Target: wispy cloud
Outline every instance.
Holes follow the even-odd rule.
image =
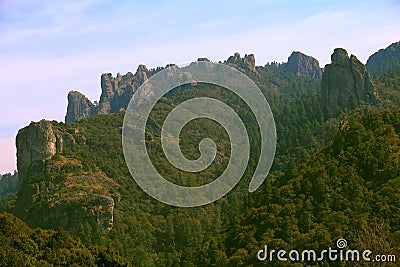
[[[40,42],[51,36],[62,33],[72,25],[76,23],[82,11],[84,1],[79,4],[80,1],[74,2],[69,2],[67,1],[62,4],[55,2],[38,1],[35,5],[32,1],[27,1],[24,5],[12,4],[6,5],[3,24],[7,24],[8,28],[3,28],[0,32],[0,45],[19,45],[24,44],[26,45],[32,42]]]

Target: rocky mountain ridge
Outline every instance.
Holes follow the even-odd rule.
[[[341,57],[339,52],[335,54],[335,59],[332,64],[328,64],[329,71],[321,85],[323,84],[323,90],[321,90],[321,104],[324,108],[332,111],[332,113],[338,113],[333,106],[338,104],[338,109],[347,108],[352,108],[361,101],[374,103],[377,93],[373,87],[368,71],[375,75],[379,75],[394,69],[400,68],[400,42],[397,42],[384,49],[382,49],[370,56],[365,66],[354,56],[350,56],[348,63],[336,61],[337,57]],[[75,91],[70,91],[68,95],[68,101],[67,112],[65,118],[65,122],[73,122],[82,118],[86,118],[101,114],[115,113],[121,110],[125,110],[132,96],[140,86],[151,76],[164,68],[160,67],[150,70],[144,65],[139,65],[135,73],[128,72],[125,76],[118,73],[114,78],[110,72],[101,74],[101,87],[102,93],[99,101],[92,102],[82,93]],[[280,70],[287,73],[291,73],[297,76],[316,79],[323,79],[324,68],[320,68],[318,60],[310,56],[304,54],[298,51],[293,51],[286,62],[279,65]],[[242,57],[236,52],[225,61],[220,62],[236,68],[241,71],[250,75],[257,74],[257,70],[254,54],[245,55]],[[343,94],[339,97],[335,92],[331,98],[328,93],[337,91],[331,89],[338,86],[345,88],[340,90]],[[342,72],[345,76],[344,81],[341,85],[340,79],[336,81],[334,77],[339,78]],[[206,58],[199,58],[198,61],[210,61]],[[338,68],[339,65],[345,66],[347,63],[347,68]],[[336,71],[340,71],[337,75],[331,74]],[[353,90],[348,89],[351,87],[358,87]],[[174,64],[169,64],[166,68]],[[327,85],[333,82],[333,85]]]
[[[86,96],[79,92],[75,91],[70,91],[68,95],[68,100],[67,113],[65,117],[65,122],[73,122],[81,118],[85,118],[101,114],[115,113],[126,108],[132,96],[137,89],[141,85],[147,80],[149,71],[145,65],[139,65],[134,75],[130,72],[124,75],[118,74],[114,78],[111,73],[103,73],[101,76],[101,86],[102,92],[98,103],[92,103]]]
[[[98,102],[92,102],[82,93],[73,90],[68,93],[68,101],[67,112],[65,118],[65,122],[70,123],[78,120],[82,118],[86,118],[102,114],[116,113],[121,110],[125,110],[132,96],[143,83],[154,74],[163,69],[163,67],[149,70],[145,65],[139,65],[134,75],[130,72],[124,75],[118,74],[114,78],[110,72],[101,74],[101,87],[102,93]],[[304,77],[320,79],[322,70],[319,68],[319,64],[317,60],[311,57],[298,52],[293,52],[289,58],[288,63],[284,65],[283,71]],[[220,63],[226,64],[248,74],[257,74],[255,58],[254,54],[245,54],[243,57],[237,52],[226,60]],[[198,61],[210,61],[206,58],[198,58]],[[166,68],[177,65],[169,64],[164,67]]]

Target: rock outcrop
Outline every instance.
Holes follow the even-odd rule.
[[[118,202],[119,197],[116,191],[118,184],[101,172],[93,173],[83,172],[81,162],[74,158],[69,158],[62,156],[64,149],[73,147],[78,140],[84,142],[85,138],[77,128],[68,132],[56,126],[57,124],[44,120],[32,123],[19,131],[16,138],[17,152],[17,162],[20,184],[20,189],[15,206],[15,213],[32,227],[56,228],[61,227],[75,233],[80,225],[87,223],[111,230],[113,224],[114,197]]]
[[[388,72],[395,70],[400,70],[400,41],[392,44],[385,49],[381,49],[377,52],[370,56],[366,63],[366,67],[370,74],[375,77],[383,75]]]
[[[252,53],[248,55],[246,54],[243,59],[237,51],[234,55],[229,57],[224,63],[239,70],[243,72],[248,72],[248,71],[252,72],[256,72],[255,61],[255,57]]]
[[[129,72],[124,75],[118,73],[116,77],[113,77],[111,73],[105,73],[101,75],[101,87],[102,91],[99,102],[96,105],[90,101],[87,97],[80,93],[75,91],[70,91],[68,95],[68,102],[67,113],[65,117],[65,121],[67,123],[76,121],[82,118],[86,118],[100,114],[104,114],[115,113],[121,110],[125,110],[126,109],[133,94],[148,78],[149,71],[145,65],[139,65],[135,74]]]
[[[86,118],[92,116],[97,113],[97,109],[95,105],[84,95],[82,93],[75,91],[70,91],[68,94],[68,102],[67,113],[65,119],[66,122],[73,122],[81,118]]]
[[[116,77],[113,77],[111,73],[105,73],[101,75],[101,87],[102,93],[98,102],[92,103],[86,96],[79,92],[75,91],[70,91],[68,94],[68,101],[67,112],[65,118],[65,122],[70,123],[80,119],[95,116],[99,114],[106,114],[115,113],[126,109],[133,95],[141,85],[145,83],[152,75],[164,69],[163,67],[158,67],[155,69],[148,70],[145,65],[139,65],[134,75],[130,72],[124,75],[118,73]],[[242,59],[239,53],[236,53],[227,59],[224,63],[245,72],[256,73],[255,58],[253,54],[246,55]],[[192,80],[190,73],[183,73],[181,79],[183,84],[188,81]],[[165,68],[172,67],[170,71],[174,71],[175,66],[177,68],[179,67],[173,64],[168,64]],[[149,85],[145,94],[151,95],[151,85]],[[210,62],[208,58],[198,58],[198,61]]]
[[[347,50],[340,48],[336,48],[331,56],[331,64],[326,65],[322,76],[321,89],[321,106],[327,116],[336,116],[342,111],[348,109],[352,109],[363,103],[375,104],[377,101],[377,92],[371,81],[370,76],[365,67],[354,55],[348,56]]]
[[[82,183],[87,187],[118,187],[118,185],[102,173],[95,173],[88,175],[80,175],[68,177],[67,179],[56,179],[53,181],[47,181],[43,180],[35,182],[31,182],[23,184],[15,206],[15,214],[17,215],[32,227],[53,228],[57,228],[62,227],[70,232],[77,233],[79,225],[88,223],[93,226],[99,227],[104,229],[111,230],[114,222],[114,210],[115,200],[119,200],[119,195],[115,194],[114,195],[101,193],[102,194],[82,191]]]
[[[284,72],[291,73],[295,74],[296,76],[309,77],[307,78],[322,79],[322,69],[320,68],[318,60],[312,57],[297,51],[294,51],[289,57],[287,63],[282,64],[282,69]]]
[[[61,132],[54,128],[50,122],[45,120],[42,120],[38,122],[33,122],[28,126],[20,130],[19,131],[16,138],[17,156],[17,165],[20,183],[22,183],[28,176],[38,172],[43,165],[45,161],[50,159],[57,153],[62,152],[63,146],[63,136]],[[72,138],[71,142],[74,142],[72,136],[69,137]]]

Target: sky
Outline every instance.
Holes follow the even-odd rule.
[[[256,65],[264,65],[271,61],[285,62],[292,51],[300,51],[319,60],[321,67],[329,63],[334,48],[342,47],[365,63],[370,55],[380,49],[400,40],[400,0],[366,1],[321,0],[298,1],[279,0],[239,1],[234,0],[210,1],[191,1],[187,0],[153,1],[51,0],[0,0],[0,71],[2,75],[0,86],[0,173],[13,172],[16,167],[15,137],[19,129],[34,121],[43,119],[63,121],[66,112],[68,91],[74,89],[83,93],[92,100],[98,100],[101,92],[100,74],[107,72],[124,74],[129,71],[134,72],[140,63],[152,68],[170,63],[181,64],[193,61],[200,57],[206,57],[214,61],[224,60],[234,53],[255,54]]]

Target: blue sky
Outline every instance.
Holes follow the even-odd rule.
[[[117,1],[83,0],[60,1],[56,0],[0,0],[0,72],[2,76],[0,89],[0,173],[11,172],[15,169],[15,136],[19,128],[41,119],[63,120],[66,110],[66,97],[69,90],[73,89],[81,91],[94,101],[100,96],[100,74],[104,72],[123,73],[136,70],[138,64],[144,64],[150,68],[171,63],[181,64],[195,60],[199,57],[207,57],[212,60],[223,60],[237,51],[242,54],[255,53],[257,66],[272,61],[285,62],[292,51],[297,50],[316,57],[322,66],[328,63],[334,47],[344,47],[365,63],[369,55],[400,39],[400,4],[398,0],[366,1],[322,1],[318,0],[302,1],[178,1]]]

